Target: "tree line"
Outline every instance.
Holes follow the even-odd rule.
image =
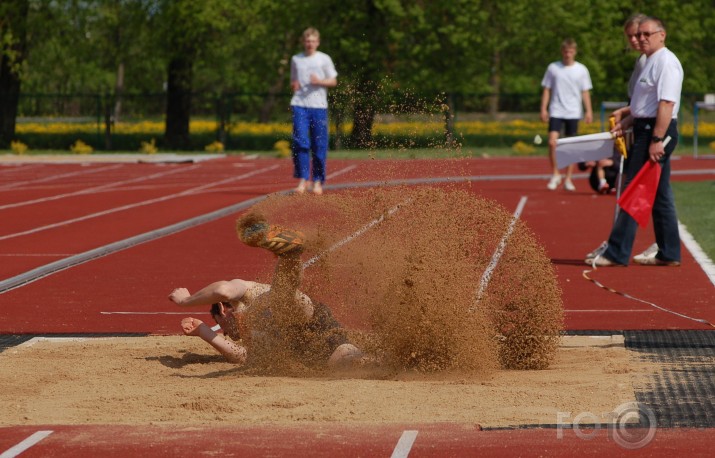
[[[14,135],[18,103],[22,94],[66,94],[89,93],[112,94],[114,118],[121,117],[123,95],[165,93],[165,145],[179,149],[188,146],[192,95],[200,92],[217,94],[251,93],[263,95],[263,112],[268,112],[289,90],[290,56],[301,51],[300,35],[308,25],[321,31],[321,50],[332,56],[339,73],[340,112],[348,114],[354,123],[350,143],[355,147],[370,141],[373,120],[385,102],[383,94],[489,94],[488,112],[495,113],[504,94],[537,94],[547,63],[560,59],[559,45],[565,37],[575,38],[579,47],[577,59],[589,68],[596,92],[625,94],[626,83],[636,56],[628,51],[622,32],[622,23],[635,11],[663,18],[668,30],[666,45],[680,58],[686,73],[684,92],[703,93],[713,89],[709,76],[715,72],[715,6],[711,0],[586,0],[578,2],[571,0],[204,0],[3,0],[0,4],[0,147],[6,148]],[[395,110],[409,110],[414,100],[406,96],[390,105]]]

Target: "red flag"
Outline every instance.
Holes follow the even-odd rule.
[[[621,208],[633,217],[636,222],[642,227],[646,227],[651,215],[661,173],[661,164],[648,160],[624,190],[618,201]]]

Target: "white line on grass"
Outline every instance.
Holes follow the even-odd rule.
[[[522,196],[513,215],[511,222],[493,255],[490,262],[481,278],[474,306],[470,307],[470,311],[474,311],[473,309],[481,300],[490,280],[491,276],[499,261],[506,247],[507,242],[526,204],[528,198],[526,196]]]
[[[405,430],[402,434],[392,453],[391,458],[406,458],[409,454],[418,434],[418,430]]]
[[[679,222],[679,226],[680,238],[683,243],[703,270],[713,285],[715,286],[715,265],[703,250],[687,229],[686,226]]]
[[[1,454],[0,453],[0,458],[12,458],[16,457],[41,441],[53,433],[53,430],[42,430],[36,432],[24,440],[10,448]]]
[[[3,205],[0,206],[0,210],[28,205],[37,203],[41,203],[79,195],[94,193],[98,191],[108,189],[127,184],[145,181],[185,171],[189,171],[194,168],[199,167],[197,164],[186,168],[179,168],[136,178],[120,181],[83,189],[73,192],[55,195],[26,201]]]
[[[177,198],[197,193],[205,189],[221,185],[229,182],[243,179],[278,168],[278,164],[273,166],[250,172],[237,176],[214,182],[169,195],[117,207],[76,218],[44,226],[34,228],[26,231],[0,236],[0,240],[4,240],[21,236],[35,233],[54,228],[68,225],[74,223],[138,207],[144,206]]]

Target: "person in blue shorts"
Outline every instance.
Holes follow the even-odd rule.
[[[309,28],[304,31],[302,36],[304,52],[294,55],[291,60],[291,87],[293,94],[291,105],[293,120],[292,155],[294,166],[294,177],[300,179],[295,191],[300,194],[312,189],[315,194],[322,194],[326,173],[326,164],[329,138],[327,89],[337,86],[337,72],[331,58],[326,54],[317,50],[320,43],[320,33],[314,28]]]

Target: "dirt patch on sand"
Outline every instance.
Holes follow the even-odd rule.
[[[544,370],[500,370],[483,377],[453,373],[426,374],[416,371],[388,372],[378,368],[363,368],[357,372],[325,373],[313,377],[255,376],[223,360],[199,338],[179,336],[156,336],[136,338],[98,338],[82,340],[33,341],[0,353],[0,403],[0,425],[59,424],[174,424],[255,425],[262,424],[295,425],[333,422],[359,424],[447,422],[488,427],[556,423],[560,412],[605,414],[625,402],[634,401],[633,381],[650,367],[629,356],[622,344],[622,337],[565,337],[550,367]]]

